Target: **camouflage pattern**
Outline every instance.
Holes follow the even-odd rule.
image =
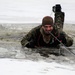
[[[73,39],[66,34],[64,34],[66,39],[66,44],[64,44],[68,47],[72,45],[73,43]]]
[[[54,24],[57,30],[58,28],[59,32],[61,30],[63,30],[64,19],[65,15],[64,12],[55,12],[54,23]]]
[[[61,33],[63,31],[63,27],[64,23],[65,13],[63,12],[55,12],[54,23],[55,28],[58,33]],[[67,46],[71,46],[69,45],[73,43],[73,39],[66,34],[64,33],[66,32],[63,32],[65,36],[67,44],[65,45]]]
[[[33,28],[27,35],[26,34],[24,38],[23,36],[23,39],[21,41],[22,46],[25,47],[26,47],[27,44],[31,41],[33,41],[35,46],[40,47],[38,44],[38,40],[39,37],[41,33],[40,32],[41,24],[40,26]],[[65,38],[63,38],[63,40],[66,39],[66,42],[63,42],[65,46],[69,47],[70,46],[73,44],[73,39],[66,34],[66,33],[62,31],[61,33],[57,32],[59,34],[56,35],[53,33],[52,33],[55,37],[59,35],[60,34],[63,34]],[[42,41],[39,41],[40,44],[41,42]],[[52,36],[52,38],[53,38],[53,37]],[[42,38],[41,37],[41,39],[42,39]],[[42,44],[43,44],[44,43],[42,43]]]
[[[41,29],[41,26],[43,26],[43,25],[41,25],[34,28],[27,35],[25,35],[25,37],[23,37],[23,39],[21,40],[21,43],[23,47],[26,47],[26,45],[31,42],[32,42],[32,45],[38,46],[37,47],[40,47],[40,45],[39,44],[41,44],[41,46],[45,46],[46,45],[46,47],[50,47],[52,45],[53,46],[59,44],[58,41],[57,42],[55,41],[56,39],[52,36],[50,38],[52,38],[52,40],[49,42],[49,44],[46,44],[43,41],[44,38],[40,37],[41,33],[40,29]],[[60,37],[62,38],[62,42],[64,45],[68,47],[71,46],[73,44],[73,39],[67,35],[65,32],[63,32],[63,24],[64,24],[64,12],[55,12],[55,18],[54,18],[55,21],[53,26],[54,26],[52,33],[54,36],[57,37],[58,39],[60,39]],[[53,40],[54,41],[53,44],[51,44]],[[62,38],[62,35],[63,35],[63,38]],[[61,36],[58,35],[61,35]],[[41,39],[39,40],[39,39]],[[40,43],[38,44],[38,43]],[[43,35],[42,35],[43,36]],[[58,36],[59,36],[59,37]],[[48,46],[47,45],[48,45]]]
[[[29,40],[34,40],[36,38],[37,30],[40,29],[41,26],[37,26],[39,27],[36,27],[29,31],[28,34],[24,35],[26,36],[24,37],[23,38],[21,41],[22,46],[24,47],[31,41]]]

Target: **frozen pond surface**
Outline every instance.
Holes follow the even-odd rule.
[[[3,70],[0,73],[3,75],[7,75],[5,74],[12,75],[21,75],[22,72],[22,75],[26,75],[24,74],[28,75],[30,74],[35,75],[33,74],[39,75],[37,74],[42,75],[47,75],[51,74],[52,75],[56,75],[56,72],[59,75],[60,75],[59,72],[61,72],[61,75],[66,75],[66,74],[70,75],[74,75],[75,73],[75,56],[70,54],[69,52],[68,56],[61,56],[49,55],[48,59],[47,57],[44,57],[40,55],[41,54],[34,52],[36,51],[32,51],[32,49],[24,48],[22,48],[20,42],[23,37],[31,28],[35,27],[35,23],[33,26],[33,24],[30,26],[22,24],[24,25],[18,25],[18,24],[16,25],[12,24],[14,25],[8,24],[2,24],[4,25],[0,25],[0,59],[1,57],[0,62],[0,66],[1,66],[0,70]],[[75,31],[70,29],[70,26],[69,24],[67,30],[65,27],[64,29],[74,40],[75,41],[75,34],[74,33]],[[69,48],[75,53],[75,43],[74,41],[74,43],[72,47]],[[75,27],[74,25],[71,25],[71,27],[75,28],[73,27]],[[6,69],[8,67],[11,69]],[[68,25],[64,26],[67,27],[67,26]],[[14,65],[15,67],[15,68],[13,67]],[[3,72],[4,70],[4,74]],[[37,27],[37,24],[36,25]],[[6,68],[3,68],[4,67]]]

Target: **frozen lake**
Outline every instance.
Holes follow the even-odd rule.
[[[68,56],[61,56],[49,55],[49,58],[44,57],[34,51],[31,50],[33,49],[24,48],[24,50],[21,46],[20,42],[23,37],[24,36],[26,35],[28,31],[32,29],[34,27],[40,24],[42,19],[42,18],[47,15],[49,15],[53,17],[52,8],[55,4],[61,4],[62,8],[62,11],[65,12],[65,23],[71,23],[69,24],[65,24],[64,26],[64,30],[67,34],[73,38],[74,42],[73,46],[70,47],[71,51],[73,51],[75,54],[75,15],[75,1],[61,0],[5,0],[0,0],[0,74],[3,75],[61,75],[75,75],[75,56],[69,53]]]
[[[33,23],[29,24],[31,23],[27,24],[29,23],[25,24],[19,24],[21,23],[17,24],[11,23],[13,24],[9,23],[6,23],[8,24],[0,24],[0,57],[2,57],[7,58],[5,57],[14,58],[25,58],[25,54],[23,53],[24,54],[21,53],[23,50],[20,43],[21,39],[26,35],[28,31],[37,26],[41,24],[37,23]],[[74,41],[75,41],[75,37],[74,39],[75,35],[75,33],[74,35],[75,31],[75,30],[73,30],[75,26],[74,24],[72,25],[73,24],[69,25],[71,24],[65,24],[64,26],[64,30],[68,35],[72,37]],[[75,45],[75,42],[74,42],[73,46],[71,48],[74,52],[75,47],[74,49]],[[38,56],[35,52],[34,54]],[[23,56],[19,56],[19,54],[21,55]],[[26,50],[28,51],[27,47]]]
[[[30,74],[35,75],[33,74],[40,75],[50,75],[48,74],[56,75],[56,72],[59,75],[60,75],[59,72],[59,70],[62,74],[66,75],[66,74],[70,75],[74,75],[75,73],[75,57],[71,55],[72,56],[61,56],[49,55],[49,57],[47,58],[42,56],[38,53],[35,52],[30,49],[26,48],[23,49],[21,46],[20,42],[23,37],[24,36],[26,35],[28,31],[32,29],[32,28],[37,26],[40,24],[36,23],[38,24],[34,23],[30,24],[13,24],[15,23],[11,24],[10,23],[6,24],[0,24],[0,65],[1,75],[7,75],[5,74],[12,75],[17,75],[15,74],[21,75],[22,72],[22,75],[26,75],[24,74],[28,75]],[[75,49],[75,31],[74,29],[75,25],[71,25],[67,24],[64,27],[64,31],[74,39],[74,43],[72,47],[70,48],[74,53],[75,51],[74,52]],[[15,66],[15,70],[14,68],[13,66]],[[9,68],[7,71],[8,66]],[[24,67],[25,66],[27,67]],[[4,67],[6,68],[3,68]]]

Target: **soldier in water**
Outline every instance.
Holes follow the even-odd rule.
[[[43,47],[50,48],[57,48],[58,47],[60,43],[62,43],[66,46],[68,46],[66,47],[72,46],[73,42],[73,39],[66,34],[63,30],[64,16],[64,12],[61,11],[61,7],[59,4],[53,7],[53,11],[55,14],[54,22],[53,23],[53,18],[50,16],[45,16],[42,20],[42,24],[36,27],[29,31],[30,32],[26,34],[24,38],[23,36],[23,39],[21,41],[22,47],[33,48]]]

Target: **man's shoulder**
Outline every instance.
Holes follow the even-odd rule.
[[[39,26],[35,27],[34,28],[29,31],[32,32],[40,30],[41,26],[40,24]]]

